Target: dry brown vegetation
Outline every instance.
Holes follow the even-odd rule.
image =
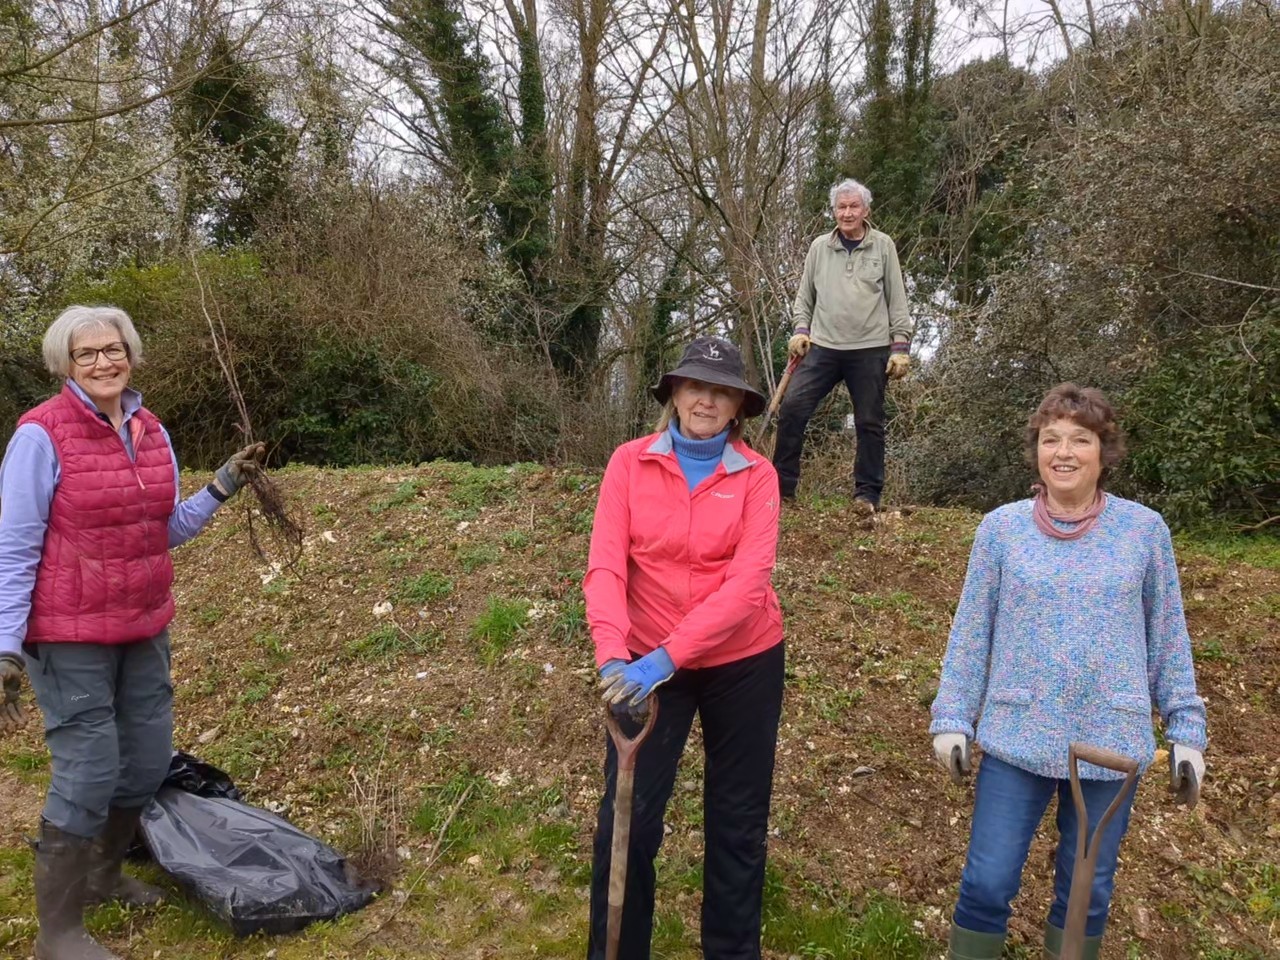
[[[287,940],[235,942],[189,907],[129,915],[100,910],[94,923],[129,956],[206,957],[448,957],[582,956],[590,836],[599,792],[603,734],[579,590],[598,476],[531,465],[487,469],[437,462],[420,467],[286,471],[279,478],[310,523],[304,558],[296,577],[262,566],[249,551],[239,508],[225,509],[208,532],[178,553],[179,619],[174,631],[179,745],[228,769],[253,802],[272,805],[384,874],[387,895],[361,914]],[[841,500],[810,499],[786,514],[776,581],[787,617],[788,685],[772,822],[768,958],[937,957],[967,838],[971,787],[953,787],[930,760],[926,714],[977,515],[959,510],[890,511],[875,526],[859,526]],[[1173,806],[1159,771],[1145,778],[1124,852],[1107,957],[1236,960],[1274,955],[1280,912],[1280,568],[1274,543],[1180,543],[1179,558],[1201,689],[1209,704],[1212,743],[1203,803],[1192,813]],[[46,765],[36,729],[0,747],[0,864],[0,950],[24,957],[34,931],[25,833],[34,827]],[[702,770],[696,741],[689,748],[668,817],[671,831],[663,852],[656,956],[695,957]],[[1033,848],[1013,925],[1011,956],[1028,957],[1048,899],[1052,826]],[[437,865],[423,869],[458,798]]]

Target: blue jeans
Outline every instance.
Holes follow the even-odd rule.
[[[1054,898],[1048,919],[1055,927],[1064,928],[1079,828],[1069,780],[1040,777],[988,754],[983,757],[977,779],[971,837],[953,921],[961,928],[984,933],[1005,933],[1011,911],[1010,904],[1019,891],[1022,871],[1032,839],[1054,792],[1058,795],[1057,823],[1059,839],[1055,863]],[[1085,935],[1100,936],[1105,929],[1113,887],[1119,847],[1128,825],[1133,799],[1132,790],[1104,833],[1094,876]],[[1124,780],[1082,780],[1081,784],[1090,826],[1097,823],[1123,784]]]

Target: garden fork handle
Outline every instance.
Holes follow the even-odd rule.
[[[1077,847],[1066,915],[1061,960],[1082,960],[1085,937],[1085,927],[1090,904],[1094,875],[1103,837],[1107,827],[1127,796],[1136,786],[1140,764],[1131,758],[1107,749],[1073,741],[1069,746],[1068,760],[1071,789],[1077,817]],[[1083,795],[1078,767],[1080,761],[1126,774],[1123,785],[1092,831],[1092,842],[1087,844],[1089,833],[1088,814]]]

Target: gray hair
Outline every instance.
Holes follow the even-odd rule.
[[[51,373],[64,378],[70,376],[71,368],[70,351],[77,336],[86,331],[107,328],[115,328],[128,350],[130,363],[136,366],[142,362],[142,343],[134,325],[125,311],[114,306],[102,306],[94,307],[75,305],[64,310],[47,329],[42,342],[42,349],[46,367]]]
[[[831,187],[829,195],[830,208],[834,214],[838,196],[847,193],[855,193],[859,195],[868,209],[872,206],[872,193],[865,185],[851,178],[847,178]]]

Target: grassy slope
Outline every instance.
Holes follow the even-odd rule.
[[[582,957],[589,855],[602,749],[580,590],[597,477],[530,466],[488,469],[437,463],[421,468],[289,472],[281,477],[310,528],[305,558],[297,573],[275,571],[248,555],[242,509],[230,509],[178,556],[179,618],[174,631],[179,745],[227,769],[255,803],[276,805],[295,822],[327,838],[390,884],[386,895],[364,912],[290,938],[235,940],[183,900],[154,912],[95,911],[91,924],[117,950],[134,958]],[[859,527],[839,501],[810,501],[786,514],[776,582],[788,619],[788,690],[776,780],[765,941],[770,958],[914,958],[938,955],[963,856],[972,788],[953,788],[930,763],[926,714],[976,515],[929,509]],[[1187,607],[1214,740],[1205,802],[1193,813],[1172,807],[1157,776],[1143,786],[1121,869],[1108,956],[1239,960],[1265,956],[1280,928],[1280,550],[1273,542],[1180,542]],[[29,854],[20,836],[34,828],[48,761],[33,727],[0,746],[0,955],[27,956],[34,933]],[[655,958],[696,958],[700,846],[700,751],[695,731],[672,801],[661,867]],[[1029,957],[1049,891],[1051,824],[1031,853],[1008,955]]]

